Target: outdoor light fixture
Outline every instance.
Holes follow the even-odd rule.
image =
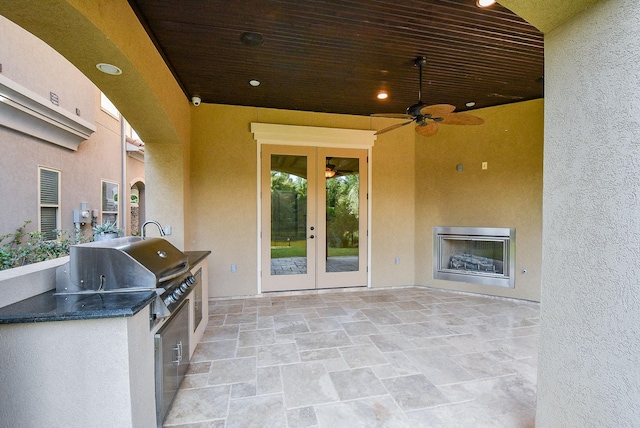
[[[325,170],[325,178],[331,178],[335,176],[336,173],[337,172],[330,167],[328,165]]]
[[[262,83],[259,80],[253,79],[249,81],[249,84],[254,87],[256,87],[260,85]]]
[[[122,74],[122,70],[116,66],[111,64],[105,63],[98,63],[97,65],[96,63],[96,68],[102,72],[111,75],[120,75]]]
[[[385,92],[381,92],[377,94],[377,98],[381,100],[387,99],[388,98],[388,94]]]
[[[486,8],[487,7],[491,6],[496,3],[496,0],[477,0],[476,3],[478,7]]]
[[[335,176],[337,172],[335,165],[331,164],[330,162],[332,158],[328,157],[326,159],[325,178],[331,178]]]

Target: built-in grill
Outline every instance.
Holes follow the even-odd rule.
[[[152,325],[160,319],[168,316],[178,308],[195,281],[190,272],[187,256],[166,240],[161,238],[124,237],[104,241],[100,241],[72,246],[70,252],[70,259],[68,263],[58,268],[56,276],[56,293],[61,294],[86,294],[131,292],[149,290],[155,291],[159,297],[152,305]]]
[[[193,276],[189,269],[188,257],[163,238],[122,237],[106,241],[100,241],[72,246],[68,263],[58,268],[56,275],[56,293],[72,296],[80,299],[89,294],[139,292],[147,290],[157,292],[157,298],[151,303],[150,320],[150,327],[154,334],[155,359],[156,411],[157,426],[162,427],[163,420],[189,365],[189,305],[183,304],[190,294],[190,289],[196,288],[199,282],[199,275]],[[155,328],[162,320],[166,321],[161,326]]]

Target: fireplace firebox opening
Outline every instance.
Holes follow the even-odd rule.
[[[438,279],[512,288],[515,286],[515,228],[441,227],[434,227],[434,279]]]

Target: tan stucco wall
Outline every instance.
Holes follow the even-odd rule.
[[[533,1],[511,0],[499,0],[498,3],[522,17],[541,31],[547,33],[560,26],[574,16],[601,0],[539,0]]]
[[[83,163],[74,163],[74,159],[79,152],[81,157],[89,148],[87,143],[80,144],[77,152],[36,139],[19,132],[0,126],[0,172],[2,180],[0,195],[3,201],[0,218],[0,234],[13,233],[27,220],[32,220],[27,230],[38,230],[38,166],[62,170],[62,183],[71,186],[63,188],[61,204],[69,208],[61,215],[62,229],[69,230],[73,228],[71,209],[79,209],[80,193],[76,190],[87,183],[77,182],[71,183],[71,178],[86,176],[86,172],[91,170],[91,166]],[[95,86],[76,68],[38,39],[0,15],[0,60],[3,76],[39,97],[49,101],[51,91],[59,97],[59,109],[75,116],[77,107],[80,111],[80,118],[92,123],[96,120],[96,103],[99,104],[99,93],[96,99]]]
[[[209,292],[211,297],[242,295],[253,295],[257,293],[257,254],[256,241],[257,221],[256,146],[249,128],[249,123],[256,120],[256,108],[234,107],[203,104],[193,110],[192,127],[192,160],[191,164],[192,202],[190,212],[191,229],[190,244],[193,249],[212,250],[212,255],[209,259]],[[237,264],[237,272],[230,273],[230,264]]]
[[[189,204],[189,181],[188,177],[190,116],[189,102],[128,4],[126,0],[100,0],[94,1],[72,0],[5,0],[0,3],[0,13],[46,42],[64,56],[106,94],[147,144],[146,175],[147,219],[157,219],[165,226],[172,226],[173,234],[167,238],[180,248],[185,248],[185,237],[188,233],[184,210]],[[102,62],[112,63],[124,70],[121,76],[110,76],[97,71],[96,64]]]
[[[75,115],[77,107],[80,112],[80,117],[89,122],[93,122],[95,118],[95,100],[91,93],[94,86],[77,68],[70,64],[64,64],[59,53],[45,46],[43,42],[28,32],[10,22],[7,18],[0,16],[0,62],[2,66],[2,75],[25,88],[48,100],[52,91],[58,96],[60,108]]]
[[[554,78],[548,79],[545,112],[543,266],[542,284],[541,325],[536,426],[541,428],[566,427],[640,427],[640,371],[637,364],[640,351],[640,265],[638,261],[640,257],[640,104],[640,13],[637,0],[607,0],[598,3],[546,37],[546,72]]]
[[[637,51],[638,8],[635,0],[543,0],[537,1],[499,0],[503,4],[547,33],[546,50],[546,82],[556,79],[567,89],[561,92],[553,85],[547,88],[546,138],[554,142],[577,141],[584,142],[584,152],[594,148],[594,165],[607,161],[599,181],[579,175],[567,183],[552,174],[568,165],[547,157],[562,154],[565,148],[545,150],[545,172],[553,172],[545,179],[545,240],[543,266],[544,276],[553,280],[543,286],[541,342],[537,424],[541,427],[570,426],[636,426],[639,419],[636,401],[638,380],[629,376],[637,376],[638,335],[634,333],[638,324],[637,285],[639,276],[629,255],[629,243],[636,246],[637,242],[619,235],[607,249],[609,254],[622,256],[628,263],[611,271],[625,273],[620,277],[603,275],[580,282],[583,274],[578,264],[568,271],[565,266],[552,263],[552,258],[561,244],[546,223],[559,221],[554,227],[567,231],[575,243],[580,243],[587,234],[598,231],[602,220],[593,223],[582,221],[578,212],[567,212],[561,201],[565,196],[571,198],[574,187],[584,194],[590,188],[595,201],[607,199],[626,185],[617,173],[612,182],[607,170],[618,171],[620,158],[629,159],[628,150],[637,132],[636,117],[621,109],[618,97],[598,90],[610,84],[635,83],[637,61],[633,53]],[[174,137],[187,136],[190,122],[186,98],[180,95],[167,96],[161,87],[167,83],[175,95],[179,91],[166,69],[158,68],[159,60],[129,11],[121,12],[126,0],[84,2],[84,8],[91,10],[79,14],[70,8],[68,1],[4,0],[0,2],[0,14],[11,13],[11,18],[40,36],[62,52],[73,52],[76,40],[89,40],[80,44],[71,62],[83,65],[82,55],[94,60],[92,39],[96,37],[118,40],[116,49],[129,53],[133,48],[151,56],[145,61],[136,62],[138,78],[120,86],[106,82],[106,76],[97,85],[122,101],[121,107],[137,114],[125,114],[147,140],[146,135],[162,136],[168,126],[167,138],[175,142],[189,140]],[[607,212],[607,229],[628,231],[628,225],[638,225],[633,205],[617,207],[626,214],[618,219],[617,209]],[[598,126],[596,133],[572,124],[575,118]],[[92,28],[83,15],[96,15],[105,25]],[[612,123],[625,125],[615,135],[601,134]],[[140,84],[146,97],[128,98],[136,84]],[[176,203],[185,200],[182,186],[173,190]],[[610,122],[596,120],[604,113],[616,113]],[[607,31],[602,37],[593,37],[594,31],[604,25]],[[630,85],[631,90],[623,96],[631,100],[639,85]],[[576,67],[584,67],[585,74],[575,79]],[[546,209],[548,196],[557,205]],[[580,130],[565,139],[567,129]],[[584,255],[579,245],[574,245],[578,257]],[[168,113],[172,101],[179,112]],[[571,22],[572,16],[580,14],[582,21]],[[621,70],[610,80],[611,70]],[[555,57],[559,62],[550,65],[549,59]],[[611,148],[606,152],[599,151],[605,145]],[[628,237],[637,237],[634,228]],[[591,114],[578,115],[584,109]],[[626,286],[619,288],[621,278]],[[58,40],[67,41],[60,46]]]
[[[373,121],[367,117],[205,104],[193,109],[191,181],[192,185],[191,224],[192,232],[190,245],[194,248],[212,250],[214,255],[210,259],[210,291],[212,296],[252,295],[257,293],[258,264],[257,259],[257,144],[250,131],[250,123],[255,122],[355,129],[370,129]],[[374,286],[413,285],[413,221],[414,217],[413,130],[409,132],[390,133],[376,142],[373,149],[373,169],[372,196],[373,200],[372,243],[372,281]],[[401,257],[401,265],[394,265],[394,257]],[[237,273],[230,272],[231,263],[237,265]],[[382,119],[375,123],[385,123]]]
[[[416,144],[416,284],[539,301],[542,215],[543,100],[535,100],[497,107],[475,110],[474,114],[485,119],[484,125],[462,127],[442,126],[437,135],[429,138],[420,137]],[[500,227],[516,228],[516,276],[515,289],[433,279],[433,226]],[[488,170],[481,170],[482,162],[488,162]],[[457,164],[463,164],[463,172],[457,172]]]
[[[385,287],[418,284],[537,300],[539,295],[542,171],[542,100],[477,111],[488,123],[480,127],[443,127],[438,136],[427,139],[418,136],[410,126],[378,136],[372,151],[372,223],[370,227],[372,286]],[[193,111],[191,182],[193,202],[191,206],[191,247],[212,250],[210,291],[213,296],[248,295],[257,294],[257,164],[256,143],[250,131],[250,122],[280,123],[361,129],[380,128],[387,123],[366,117],[204,104]],[[431,233],[434,225],[457,225],[516,228],[518,236],[517,268],[529,270],[527,275],[519,275],[515,290],[432,280],[431,265],[432,254]],[[454,172],[456,163],[466,164],[465,173]],[[489,161],[489,170],[480,173],[481,161]],[[237,265],[237,272],[231,272],[231,263]],[[395,257],[400,258],[400,264],[395,264]]]
[[[415,285],[414,241],[415,237],[415,146],[416,134],[413,126],[409,125],[402,128],[379,135],[373,150],[373,155],[370,163],[372,168],[372,218],[371,233],[372,239],[371,270],[373,287],[381,287]],[[373,123],[375,129],[380,129],[391,124],[377,119]],[[395,264],[395,257],[399,258],[399,264]]]
[[[121,120],[102,111],[100,104],[100,90],[75,67],[41,40],[0,15],[0,61],[2,65],[2,76],[24,88],[25,93],[44,99],[44,103],[48,105],[49,93],[53,92],[58,95],[59,105],[50,107],[86,121],[95,127],[89,139],[79,143],[76,151],[0,126],[0,172],[4,184],[0,193],[2,200],[14,202],[4,204],[0,218],[0,235],[13,232],[27,220],[31,220],[28,230],[38,230],[38,166],[59,170],[61,174],[61,195],[60,206],[61,229],[68,232],[74,228],[72,212],[79,209],[81,202],[88,202],[90,209],[101,209],[101,179],[120,184],[122,159]],[[144,177],[144,163],[127,157],[127,177]],[[86,236],[91,236],[90,220],[81,228]],[[121,196],[128,197],[128,182],[120,191]],[[104,221],[98,216],[98,222]]]

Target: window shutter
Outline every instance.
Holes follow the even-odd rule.
[[[40,169],[40,203],[43,205],[58,205],[59,185],[59,173],[55,171]]]
[[[41,231],[44,239],[49,240],[53,240],[57,238],[55,230],[58,229],[57,224],[57,208],[49,207],[41,207]]]
[[[52,240],[57,238],[55,230],[60,229],[58,222],[59,196],[59,184],[60,172],[46,169],[40,169],[40,230],[44,239],[48,240]]]

